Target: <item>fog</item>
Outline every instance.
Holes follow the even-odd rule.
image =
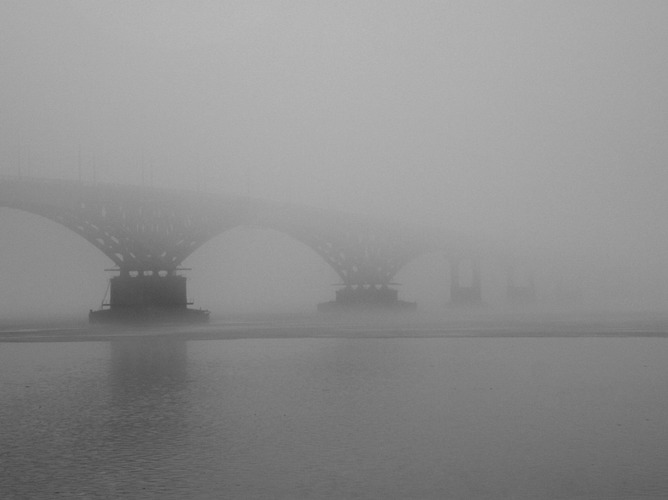
[[[384,217],[390,222],[415,223],[473,234],[495,247],[520,253],[535,270],[539,295],[549,303],[560,284],[581,290],[590,307],[665,310],[668,288],[664,259],[668,249],[668,169],[668,64],[668,4],[662,0],[638,2],[610,0],[567,2],[381,1],[333,2],[269,1],[63,1],[4,0],[0,8],[0,174],[144,185],[246,195]],[[191,268],[189,290],[197,305],[215,310],[303,309],[332,298],[337,275],[309,249],[277,232],[238,228],[207,243],[183,263]],[[99,307],[111,261],[84,240],[53,223],[21,212],[0,208],[0,314],[65,313]],[[436,310],[447,301],[448,273],[444,256],[424,256],[400,272],[401,296]],[[490,303],[501,303],[502,270],[491,265],[483,268],[483,292]]]

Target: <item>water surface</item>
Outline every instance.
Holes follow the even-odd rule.
[[[144,339],[107,342],[0,343],[1,402],[0,408],[1,498],[450,498],[455,499],[668,498],[668,403],[666,399],[668,338],[363,338],[346,337],[172,341]]]

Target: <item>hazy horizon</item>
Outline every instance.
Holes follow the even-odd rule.
[[[437,2],[373,1],[321,3],[290,1],[5,1],[0,3],[0,174],[136,184],[240,194],[380,216],[390,220],[468,232],[504,246],[521,249],[538,262],[544,293],[555,286],[554,276],[572,275],[571,281],[580,282],[592,304],[663,311],[668,289],[664,262],[668,249],[667,88],[668,4],[660,1],[502,2]],[[215,239],[189,258],[191,294],[200,306],[221,310],[294,308],[332,296],[336,275],[311,251],[280,234],[241,229]],[[85,311],[100,304],[110,263],[98,250],[65,229],[31,215],[0,208],[0,277],[0,312]],[[406,298],[437,308],[447,284],[447,266],[442,257],[432,255],[398,273]],[[484,273],[488,289],[499,287],[498,271]]]

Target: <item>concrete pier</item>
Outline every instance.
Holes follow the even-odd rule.
[[[161,274],[157,272],[132,274],[128,272],[121,272],[121,275],[110,278],[109,303],[103,304],[103,308],[97,311],[90,311],[89,316],[90,323],[145,322],[165,321],[172,322],[207,322],[209,315],[208,311],[192,309],[188,308],[186,288],[186,278],[172,273]]]
[[[534,279],[532,273],[526,269],[520,270],[515,266],[510,266],[507,270],[507,298],[509,303],[513,305],[526,305],[536,302],[536,291]]]
[[[318,304],[318,311],[352,310],[355,309],[416,309],[416,303],[398,300],[398,291],[386,285],[363,285],[355,286],[349,285],[337,290],[334,301]]]
[[[475,307],[483,305],[482,298],[481,281],[480,264],[479,259],[474,257],[469,259],[459,258],[454,258],[450,260],[450,277],[451,281],[450,285],[450,304],[459,307]],[[468,260],[470,264],[471,277],[469,283],[463,283],[461,276],[461,266]]]

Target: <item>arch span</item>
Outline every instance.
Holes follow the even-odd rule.
[[[132,186],[83,185],[65,181],[48,181],[28,179],[11,179],[0,182],[0,206],[21,210],[45,217],[68,228],[102,251],[122,272],[155,270],[160,271],[174,271],[189,254],[212,237],[227,229],[243,222],[247,207],[232,200],[212,199],[208,197],[179,196],[172,192]]]
[[[437,249],[451,253],[461,252],[469,243],[459,235],[447,235],[417,226],[407,226],[342,212],[248,198],[131,186],[107,185],[85,185],[75,182],[17,178],[0,180],[0,205],[25,211],[48,218],[68,228],[102,251],[119,268],[122,276],[137,275],[172,276],[186,258],[209,240],[235,227],[244,225],[263,227],[284,233],[314,250],[337,274],[346,289],[368,290],[387,289],[397,272],[408,262],[425,252]]]
[[[260,311],[271,312],[305,311],[312,310],[314,303],[330,300],[334,294],[332,285],[341,281],[333,269],[310,247],[283,232],[264,227],[242,225],[226,231],[208,241],[184,260],[183,266],[188,269],[188,286],[191,296],[213,310],[249,313]]]
[[[0,232],[3,236],[0,245],[0,275],[2,282],[0,289],[0,316],[6,320],[14,318],[31,322],[43,318],[60,318],[67,319],[100,305],[106,286],[106,273],[100,272],[111,265],[109,259],[95,247],[67,228],[47,218],[21,210],[4,207],[0,209]]]

